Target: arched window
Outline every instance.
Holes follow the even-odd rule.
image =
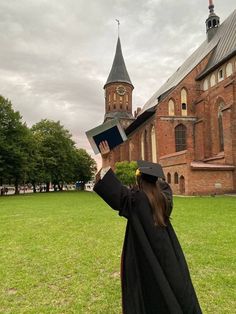
[[[168,103],[168,111],[170,116],[174,116],[175,114],[175,104],[173,100],[171,98]]]
[[[148,160],[148,140],[147,131],[145,128],[144,135],[144,160]]]
[[[221,106],[219,107],[218,116],[218,122],[219,138],[219,149],[220,151],[224,151],[224,141],[223,126],[223,119],[222,115]]]
[[[208,79],[205,79],[203,85],[203,89],[204,91],[208,90]]]
[[[185,88],[184,87],[181,91],[181,110],[182,116],[186,116],[187,114],[187,92]]]
[[[226,77],[229,77],[233,72],[233,67],[232,63],[228,63],[226,67]]]
[[[134,145],[133,144],[130,140],[129,143],[129,161],[132,161],[132,154]]]
[[[216,79],[215,74],[212,74],[210,80],[210,86],[213,87],[216,83]]]
[[[185,194],[185,179],[183,175],[181,175],[179,179],[180,183],[179,190],[180,190],[180,194]]]
[[[156,163],[157,161],[156,143],[156,137],[154,124],[151,129],[151,144],[152,158],[152,162]]]
[[[179,173],[175,172],[174,177],[174,183],[177,184],[178,184],[178,180],[179,182],[178,178],[178,174]]]
[[[221,68],[220,70],[219,68],[218,75],[218,80],[219,82],[223,80],[224,79],[224,75],[223,68]]]
[[[141,136],[141,159],[144,160],[145,158],[145,151],[143,150],[145,150],[144,146],[145,148],[144,141],[144,131]]]
[[[167,183],[171,184],[171,174],[169,173],[167,173]]]
[[[176,152],[187,149],[186,148],[186,128],[183,124],[179,124],[179,125],[175,127],[175,138]]]
[[[113,100],[116,101],[116,93],[114,93],[113,96]]]

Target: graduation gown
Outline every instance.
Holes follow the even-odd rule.
[[[145,193],[141,191],[133,191],[122,185],[111,169],[95,184],[94,191],[103,198],[106,203],[119,212],[119,215],[127,218],[127,224],[122,256],[121,268],[122,302],[123,314],[198,314],[202,313],[192,284],[187,264],[182,250],[170,221],[168,221],[166,227],[161,227],[155,226],[148,199]],[[170,187],[166,182],[162,181],[160,184],[162,192],[167,204],[168,209],[171,213],[172,207],[172,193]]]

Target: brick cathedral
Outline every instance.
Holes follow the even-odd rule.
[[[175,194],[197,195],[212,194],[221,194],[236,191],[236,9],[221,25],[219,16],[215,14],[213,1],[209,0],[209,16],[206,20],[206,39],[199,47],[155,93],[142,108],[138,108],[136,112],[132,115],[132,93],[134,88],[125,65],[119,37],[112,67],[105,86],[105,121],[109,119],[118,118],[125,129],[128,140],[114,150],[113,159],[113,165],[118,161],[129,161],[141,159],[160,163],[163,167],[167,181]]]

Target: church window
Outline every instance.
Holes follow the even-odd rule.
[[[120,104],[120,109],[122,109],[122,104]]]
[[[122,96],[120,96],[120,102],[122,102],[123,98],[122,100]]]
[[[113,108],[116,109],[116,104],[114,104]]]
[[[215,19],[213,19],[213,27],[216,27],[217,25],[217,23]]]
[[[186,128],[183,124],[179,124],[179,125],[175,127],[175,138],[176,152],[181,151],[186,149]]]
[[[222,81],[224,78],[223,69],[220,69],[218,72],[218,81]]]
[[[111,95],[109,93],[108,98],[109,103],[111,100]]]
[[[171,184],[171,174],[169,173],[167,173],[167,183]]]
[[[203,89],[205,92],[208,88],[208,79],[205,79],[203,85]]]
[[[215,74],[212,74],[210,80],[210,86],[213,87],[216,83],[216,79]]]
[[[233,72],[233,68],[232,63],[228,63],[226,67],[226,77],[229,77]]]
[[[219,147],[220,151],[224,151],[224,141],[223,126],[223,119],[222,112],[219,108],[218,117],[218,122],[219,138]]]
[[[110,105],[108,105],[108,109],[110,112]]]
[[[125,97],[126,102],[128,102],[128,94],[126,94]]]
[[[169,114],[170,116],[174,116],[175,112],[175,104],[173,100],[171,99],[170,99],[168,104],[168,108]]]
[[[211,21],[208,21],[208,28],[211,28]]]
[[[113,98],[116,102],[116,93],[113,94]]]
[[[129,145],[129,161],[133,160],[132,159],[132,154],[133,148],[134,146],[132,142],[130,140]]]
[[[144,146],[145,148],[144,141],[144,131],[141,136],[141,159],[144,160],[145,156],[145,154],[144,149],[145,151]]]
[[[185,88],[184,87],[181,91],[181,110],[182,116],[186,116],[187,114],[187,92]]]
[[[144,160],[147,160],[148,158],[148,142],[149,144],[147,135],[147,131],[145,128],[144,135]]]
[[[151,144],[152,158],[152,162],[156,163],[157,162],[156,147],[156,137],[154,124],[151,129]]]
[[[178,178],[179,180],[178,175],[178,174],[179,173],[175,172],[174,177],[174,183],[177,184],[178,184],[178,180],[179,182]]]
[[[186,103],[182,103],[182,110],[187,110],[187,106]]]
[[[126,110],[128,111],[128,106],[126,106]]]

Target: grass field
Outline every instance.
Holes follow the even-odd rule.
[[[120,267],[120,258],[126,221],[109,208],[96,194],[88,192],[61,192],[57,193],[0,197],[0,314],[45,313],[86,313],[117,314],[121,313],[120,298],[121,300],[119,271]],[[176,197],[174,201],[173,224],[183,248],[187,259],[194,284],[204,313],[215,314],[228,314],[235,313],[236,306],[235,293],[236,277],[235,273],[236,239],[236,197],[214,197],[182,198]]]

